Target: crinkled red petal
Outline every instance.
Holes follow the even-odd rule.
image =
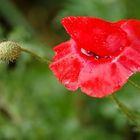
[[[126,83],[128,78],[134,73],[140,69],[140,53],[134,49],[130,47],[126,47],[120,55],[112,59],[112,62],[102,63],[98,63],[98,64],[92,61],[87,62],[81,72],[79,76],[79,80],[80,86],[82,91],[90,96],[99,97],[107,96],[108,95],[114,92],[119,89]]]
[[[54,74],[60,82],[66,86],[69,90],[76,90],[78,87],[78,77],[81,70],[82,66],[81,60],[77,52],[76,45],[74,41],[72,40],[65,42],[61,44],[56,47],[55,46],[56,56],[54,58],[54,62],[50,65],[50,69],[52,70]]]
[[[117,21],[116,25],[119,25],[120,28],[127,33],[127,36],[131,43],[131,48],[132,46],[135,50],[139,51],[140,54],[140,20],[123,20],[118,22]]]
[[[133,72],[133,73],[139,70],[140,70],[140,53],[133,48],[129,47],[125,48],[125,50],[119,55],[121,56],[119,56],[117,61],[122,64],[125,68]]]
[[[111,55],[116,56],[124,47],[128,45],[128,41],[126,37],[126,34],[118,27],[116,27],[114,23],[111,23],[97,18],[85,17],[78,17],[72,16],[70,17],[64,18],[62,21],[62,23],[67,31],[70,35],[76,42],[79,47],[84,48],[84,49],[95,53],[101,56],[109,56]]]
[[[86,64],[84,68],[81,72],[79,77],[79,81],[81,85],[80,86],[82,91],[90,96],[99,97],[103,97],[113,93],[114,92],[119,89],[126,83],[128,78],[133,74],[129,69],[127,69],[122,65],[116,61],[116,62],[100,64],[96,65],[95,64],[91,62]]]

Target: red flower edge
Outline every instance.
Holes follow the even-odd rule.
[[[56,53],[53,61],[50,65],[50,69],[52,70],[54,74],[61,83],[64,84],[67,89],[71,90],[75,90],[79,87],[85,93],[90,96],[97,97],[103,97],[109,95],[118,90],[125,84],[130,76],[134,73],[140,69],[140,21],[136,20],[120,20],[122,21],[112,23],[101,19],[89,17],[80,17],[70,16],[72,17],[67,17],[62,20],[62,24],[63,24],[66,30],[71,37],[70,40],[60,44],[53,49]]]

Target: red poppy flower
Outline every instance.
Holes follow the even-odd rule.
[[[82,91],[90,96],[98,97],[102,97],[111,94],[122,87],[126,83],[128,79],[132,74],[140,69],[140,21],[136,20],[124,20],[117,22],[113,23],[96,18],[88,17],[80,17],[70,16],[72,17],[67,17],[62,20],[62,23],[68,33],[72,38],[68,41],[63,43],[55,47],[54,49],[56,53],[54,60],[50,66],[50,68],[61,83],[65,85],[67,89],[72,90],[76,90],[79,86]]]

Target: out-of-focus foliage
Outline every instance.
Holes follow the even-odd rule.
[[[139,135],[135,128],[129,124],[126,118],[117,108],[109,98],[99,99],[92,98],[85,95],[78,90],[72,94],[73,92],[68,91],[65,87],[58,83],[56,79],[48,68],[48,66],[40,63],[30,56],[23,53],[21,57],[14,63],[4,64],[0,64],[0,140],[95,140],[106,140],[110,139],[115,140],[139,140]],[[32,1],[18,0],[0,0],[0,40],[7,40],[7,39],[16,41],[21,44],[21,46],[32,50],[45,57],[46,56],[51,59],[54,54],[52,50],[54,45],[68,37],[60,24],[61,17],[72,15],[81,15],[98,17],[112,21],[113,21],[125,18],[140,18],[139,0],[82,0],[36,0]],[[130,107],[134,111],[140,112],[139,91],[133,87],[128,82],[121,90],[117,92],[117,96]],[[136,73],[132,78],[140,85],[140,74]]]
[[[58,19],[56,17],[56,22],[58,22],[58,20],[59,19],[63,17],[71,15],[86,16],[94,16],[108,20],[112,21],[120,19],[125,17],[126,13],[126,8],[124,2],[121,0],[89,0],[84,1],[78,0],[67,0],[63,5],[64,8],[60,10],[60,11],[57,16],[58,18]]]

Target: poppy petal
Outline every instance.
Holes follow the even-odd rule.
[[[78,80],[79,72],[81,71],[82,65],[79,55],[76,52],[76,45],[73,40],[69,40],[71,41],[68,41],[59,45],[54,49],[56,52],[57,53],[54,59],[54,61],[50,66],[50,68],[61,83],[62,83],[70,90],[76,90],[78,87]]]
[[[125,48],[125,50],[119,55],[121,56],[119,56],[117,61],[121,63],[125,68],[131,70],[132,72],[136,72],[136,71],[140,70],[140,53],[134,49],[130,47],[129,47]]]
[[[123,46],[127,46],[128,42],[126,35],[121,28],[118,27],[113,23],[108,22],[104,20],[98,18],[84,17],[80,17],[70,16],[72,17],[67,17],[62,20],[62,23],[66,30],[70,35],[76,42],[78,46],[85,49],[85,50],[93,52],[97,54],[97,55],[104,56],[116,55],[125,47]]]
[[[82,70],[79,76],[79,80],[80,86],[82,91],[90,96],[97,97],[101,97],[106,96],[114,92],[119,89],[126,83],[128,78],[133,74],[132,72],[124,67],[120,63],[116,62],[100,64],[96,65],[94,63],[90,62],[89,64],[88,62]]]
[[[115,23],[119,25],[121,29],[127,33],[127,36],[131,43],[131,47],[132,47],[138,51],[140,52],[140,21],[138,20],[123,20],[121,21],[117,23]]]

